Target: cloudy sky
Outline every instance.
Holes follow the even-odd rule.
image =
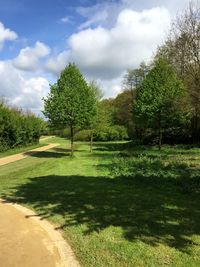
[[[127,68],[135,68],[143,60],[148,61],[158,45],[162,43],[170,26],[171,20],[188,5],[189,0],[90,0],[4,0],[0,0],[0,98],[4,98],[11,104],[26,109],[28,108],[38,114],[42,108],[42,98],[49,93],[49,83],[54,83],[58,77],[60,72],[68,62],[75,62],[88,80],[97,80],[104,92],[105,97],[115,96],[121,89],[121,80]]]

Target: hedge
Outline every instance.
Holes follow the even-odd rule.
[[[17,147],[22,146],[38,143],[43,129],[44,124],[43,120],[30,113],[24,113],[20,110],[15,108],[8,107],[5,103],[0,102],[0,151],[3,151]]]

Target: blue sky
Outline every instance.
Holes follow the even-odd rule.
[[[17,49],[24,44],[30,45],[34,44],[35,41],[39,40],[53,47],[57,47],[61,49],[65,46],[67,36],[73,33],[77,26],[83,19],[79,16],[77,16],[76,11],[77,6],[85,4],[88,1],[74,1],[72,0],[68,1],[58,0],[54,1],[41,0],[43,1],[22,0],[18,1],[14,0],[0,0],[0,18],[6,27],[10,28],[15,30],[20,37],[21,41],[12,49],[14,50],[9,50],[9,47],[5,47],[4,52],[0,54],[1,58],[11,57],[19,52]],[[65,23],[61,23],[60,19],[67,16],[71,18],[71,23],[68,23],[67,28]]]
[[[136,68],[142,60],[149,61],[157,46],[161,44],[165,39],[172,20],[177,12],[181,12],[188,4],[190,0],[108,0],[104,1],[92,0],[37,0],[33,1],[27,0],[0,0],[0,98],[4,98],[8,103],[25,109],[29,108],[38,114],[42,108],[41,98],[47,95],[49,91],[49,83],[55,82],[61,70],[71,61],[75,62],[88,80],[96,80],[103,89],[105,97],[114,96],[122,90],[121,81],[127,68]]]

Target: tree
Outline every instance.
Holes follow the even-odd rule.
[[[119,125],[122,125],[126,127],[130,138],[131,136],[132,138],[134,130],[133,113],[133,94],[136,95],[136,90],[133,91],[129,90],[124,90],[122,93],[118,94],[114,100],[114,105],[116,109],[115,114],[115,123]],[[135,95],[134,98],[135,100]]]
[[[183,101],[186,94],[185,89],[181,80],[177,76],[172,66],[165,61],[161,59],[155,62],[155,66],[151,69],[140,87],[137,92],[137,96],[134,111],[136,118],[141,121],[148,127],[158,130],[158,139],[159,149],[161,149],[162,139],[162,130],[170,126],[176,125],[177,121],[183,121],[187,118],[186,113],[186,107],[184,110],[181,101]]]
[[[120,125],[124,125],[127,129],[128,131],[129,137],[133,137],[134,136],[137,138],[141,139],[141,134],[143,131],[140,124],[134,119],[133,112],[133,104],[135,101],[137,88],[139,88],[141,84],[144,80],[150,68],[151,67],[144,63],[146,62],[142,62],[139,67],[140,68],[134,69],[128,69],[125,75],[124,74],[123,84],[124,92],[123,92],[116,97],[115,101],[115,105],[117,109],[116,112],[115,117],[116,115],[116,120]]]
[[[127,90],[134,91],[141,83],[145,78],[149,70],[149,66],[144,63],[146,62],[142,62],[139,67],[140,68],[134,69],[128,69],[125,75],[124,74],[123,85],[124,89]]]
[[[98,103],[101,99],[103,96],[103,94],[99,86],[96,82],[97,81],[91,81],[89,84],[89,86],[91,90],[91,94],[93,95],[93,99],[95,100],[95,111],[88,121],[88,126],[90,129],[90,152],[94,151],[93,150],[93,143],[94,129],[96,128],[97,122],[97,109]]]
[[[81,73],[75,64],[68,63],[70,64],[62,71],[57,83],[51,86],[49,95],[44,100],[44,114],[49,120],[51,124],[55,126],[70,127],[71,137],[71,154],[73,157],[74,151],[74,128],[83,128],[89,124],[96,112],[96,100],[90,86],[86,82]]]
[[[200,142],[200,132],[200,15],[200,7],[197,2],[197,5],[191,4],[189,6],[182,15],[177,17],[173,24],[170,35],[164,45],[158,49],[156,57],[159,58],[161,57],[167,60],[171,64],[173,65],[180,78],[182,79],[187,89],[188,93],[190,97],[190,102],[192,106],[192,118],[191,123],[192,129],[193,142]]]

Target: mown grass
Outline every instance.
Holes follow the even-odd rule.
[[[46,143],[45,144],[46,139],[44,140],[39,140],[41,141],[37,144],[30,145],[18,147],[4,151],[5,152],[0,152],[0,158],[13,155],[19,153],[26,152],[33,149],[40,147],[45,145]]]
[[[20,203],[36,210],[40,215],[54,223],[56,228],[61,230],[65,238],[71,245],[82,266],[86,267],[101,266],[131,267],[146,266],[150,267],[165,266],[200,266],[200,200],[199,196],[200,158],[200,148],[187,149],[179,147],[165,147],[159,152],[155,147],[131,147],[130,143],[96,143],[93,155],[90,154],[88,145],[83,143],[77,143],[75,157],[70,158],[68,149],[69,145],[64,138],[52,138],[51,142],[60,143],[60,146],[33,156],[24,160],[0,167],[0,197]]]

